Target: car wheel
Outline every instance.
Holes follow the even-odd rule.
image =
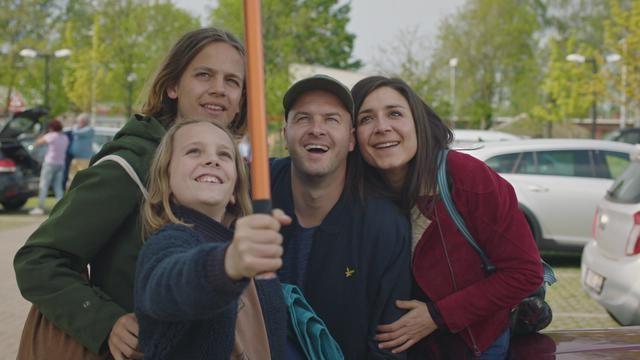
[[[540,251],[542,246],[541,231],[538,223],[534,214],[526,207],[520,204],[520,208],[523,212],[526,220],[530,228],[537,246]]]
[[[5,209],[5,210],[12,211],[17,210],[23,207],[27,201],[27,199],[13,198],[1,202],[1,203]]]

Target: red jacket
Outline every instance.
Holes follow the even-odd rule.
[[[447,165],[454,202],[475,240],[496,267],[496,271],[490,275],[485,274],[480,257],[456,228],[442,201],[438,199],[433,210],[428,210],[429,196],[419,198],[417,204],[422,213],[432,221],[423,234],[415,249],[413,260],[413,273],[418,286],[434,304],[450,332],[460,335],[469,348],[476,353],[484,351],[507,328],[509,310],[542,284],[543,271],[538,250],[527,222],[519,207],[515,193],[511,185],[483,162],[466,154],[450,150]]]

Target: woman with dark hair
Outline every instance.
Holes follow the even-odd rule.
[[[509,310],[542,284],[542,269],[537,248],[511,185],[481,161],[457,151],[449,151],[446,158],[449,183],[454,203],[479,246],[487,255],[496,269],[490,273],[483,272],[481,259],[458,230],[439,195],[436,178],[439,156],[452,142],[452,132],[424,101],[402,80],[373,76],[361,80],[352,89],[355,105],[355,118],[358,146],[354,154],[356,191],[361,195],[376,193],[391,197],[411,218],[413,233],[413,250],[414,300],[397,302],[397,306],[409,312],[395,323],[378,326],[378,339],[381,348],[392,348],[394,353],[408,350],[411,358],[463,358],[504,359],[507,355],[510,334],[509,325]]]
[[[30,215],[44,215],[44,210],[45,201],[50,186],[53,185],[54,192],[56,200],[60,200],[63,195],[63,177],[66,152],[69,145],[69,138],[62,132],[63,128],[61,122],[56,119],[52,119],[47,126],[48,132],[35,141],[34,146],[40,146],[47,145],[47,149],[40,172],[38,206],[30,211]]]
[[[142,243],[142,236],[139,207],[143,194],[130,175],[115,161],[105,161],[80,172],[74,179],[68,192],[53,210],[51,216],[30,237],[16,255],[14,263],[18,284],[23,296],[34,304],[46,318],[89,350],[97,354],[111,354],[115,359],[130,358],[138,359],[143,356],[138,350],[138,323],[133,311],[133,288],[136,259]],[[244,92],[245,74],[245,51],[243,45],[231,33],[215,28],[204,28],[184,34],[173,46],[153,79],[141,115],[135,115],[101,151],[92,158],[92,164],[107,155],[116,155],[128,162],[142,182],[146,182],[150,163],[156,149],[166,131],[173,123],[192,119],[209,121],[227,127],[235,136],[242,137],[246,129]],[[82,275],[90,266],[90,280]]]

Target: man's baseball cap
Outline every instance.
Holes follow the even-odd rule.
[[[297,82],[290,87],[285,94],[283,100],[283,105],[286,119],[290,110],[297,100],[299,96],[307,92],[315,90],[320,90],[328,92],[337,97],[343,104],[353,119],[354,102],[349,89],[343,84],[330,76],[319,74],[304,79]]]

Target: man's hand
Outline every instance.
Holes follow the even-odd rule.
[[[112,329],[108,339],[108,344],[111,354],[115,360],[132,359],[142,359],[144,354],[137,350],[138,344],[138,338],[139,328],[136,316],[132,313],[124,315],[117,320]]]
[[[438,328],[434,321],[433,321],[425,303],[415,300],[406,301],[396,300],[396,306],[401,309],[409,310],[406,314],[396,321],[387,325],[381,325],[377,327],[378,333],[375,338],[379,343],[379,348],[384,349],[393,348],[392,353],[399,353],[405,351],[422,339],[430,334]]]
[[[278,209],[274,209],[272,216],[264,214],[255,214],[243,217],[237,220],[233,239],[225,255],[225,269],[229,277],[234,280],[253,277],[258,274],[273,273],[281,267],[283,250],[282,245],[283,238],[279,231],[281,226],[291,223],[291,218]]]

